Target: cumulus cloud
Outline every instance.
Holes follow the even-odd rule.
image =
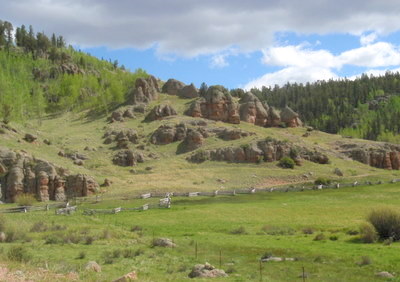
[[[310,0],[271,0],[267,1],[255,0],[244,1],[240,0],[223,0],[219,1],[209,0],[198,1],[190,0],[152,0],[142,1],[120,0],[111,1],[103,0],[0,0],[0,18],[19,24],[31,24],[41,31],[62,33],[72,43],[78,43],[84,46],[106,46],[112,48],[128,47],[145,48],[156,46],[158,54],[172,53],[177,55],[190,57],[207,54],[217,54],[231,46],[238,46],[244,52],[258,50],[273,43],[274,32],[288,30],[301,33],[315,33],[348,32],[360,35],[368,31],[381,33],[394,31],[400,28],[398,17],[400,10],[397,0],[357,0],[351,1],[339,0],[335,1],[323,0],[318,1]],[[372,36],[362,39],[366,44],[373,43]]]
[[[361,45],[364,45],[362,46],[368,45],[372,43],[376,40],[378,36],[377,33],[373,32],[372,33],[366,34],[361,35],[360,37],[360,41]]]
[[[330,52],[326,50],[317,50],[307,49],[306,45],[275,47],[271,47],[264,50],[262,62],[267,65],[283,67],[281,70],[271,73],[266,74],[259,78],[255,79],[248,83],[245,87],[247,89],[264,86],[282,85],[288,82],[296,82],[300,83],[337,78],[336,72],[346,65],[372,68],[365,73],[378,75],[384,74],[386,70],[392,67],[400,65],[400,51],[398,47],[386,42],[379,42],[372,44],[352,49],[335,56]],[[377,69],[385,66],[385,70]]]

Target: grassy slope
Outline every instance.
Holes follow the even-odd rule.
[[[193,264],[207,261],[217,266],[219,262],[219,250],[222,250],[223,262],[222,268],[235,270],[229,279],[222,279],[214,281],[259,281],[258,270],[258,259],[265,253],[286,257],[298,257],[299,261],[289,262],[264,263],[264,281],[296,281],[303,265],[310,276],[308,281],[373,281],[375,273],[379,271],[398,272],[398,254],[400,247],[399,242],[386,247],[380,243],[370,244],[362,244],[357,241],[357,235],[347,235],[347,230],[357,230],[359,225],[371,209],[380,206],[389,206],[398,209],[400,192],[398,183],[385,185],[350,188],[335,190],[313,191],[289,193],[269,193],[232,197],[175,199],[171,210],[152,210],[145,212],[128,212],[112,215],[85,216],[77,214],[66,218],[43,212],[23,214],[7,215],[8,220],[17,222],[20,231],[29,229],[34,222],[43,221],[49,226],[53,223],[65,225],[69,228],[61,232],[53,231],[27,234],[34,240],[22,244],[34,255],[31,264],[42,266],[47,262],[49,269],[58,272],[78,271],[82,280],[108,281],[132,270],[138,271],[141,281],[184,281]],[[45,244],[45,238],[52,234],[56,237],[72,233],[82,236],[93,236],[99,238],[90,245],[81,244]],[[143,254],[133,258],[114,258],[111,264],[105,264],[105,252],[125,249],[142,250]],[[174,249],[150,248],[152,236],[172,238],[179,246]],[[129,207],[144,204],[143,199],[128,202],[108,201],[95,205],[87,204],[91,208],[103,208],[119,206]],[[85,263],[93,259],[102,265],[103,271],[98,274],[90,274],[82,270]],[[362,256],[367,256],[372,260],[372,264],[364,266],[356,265]],[[229,232],[242,226],[248,234],[234,235]],[[261,230],[265,225],[280,235],[268,235]],[[136,224],[143,228],[141,234],[130,232],[130,228]],[[315,235],[323,232],[327,239],[322,241],[313,241]],[[308,227],[315,229],[315,233],[311,235],[302,234],[302,230]],[[10,246],[21,243],[8,243],[2,245],[3,257]],[[110,230],[111,238],[102,239],[103,230]],[[198,243],[198,258],[194,259],[194,242]],[[81,251],[86,253],[85,259],[77,259]],[[328,240],[332,236],[338,237],[336,241]]]
[[[39,157],[68,168],[73,172],[79,172],[91,174],[101,183],[106,176],[116,183],[109,189],[108,194],[130,193],[134,191],[183,191],[210,190],[230,188],[240,188],[252,186],[269,186],[284,183],[310,181],[320,176],[324,176],[339,180],[333,173],[334,168],[339,167],[344,173],[346,178],[364,177],[384,179],[391,179],[400,176],[399,171],[388,171],[372,168],[357,162],[331,155],[331,165],[319,165],[306,161],[303,166],[297,167],[293,170],[285,170],[277,167],[275,163],[249,164],[230,164],[223,162],[206,162],[202,164],[190,164],[185,159],[190,153],[176,155],[179,142],[161,146],[155,146],[148,142],[151,133],[163,123],[175,123],[192,118],[182,116],[190,101],[162,94],[159,100],[152,103],[148,108],[160,103],[170,103],[182,114],[172,119],[143,123],[144,116],[137,113],[137,118],[123,123],[107,124],[105,116],[88,120],[84,113],[76,114],[69,114],[43,119],[41,126],[35,121],[16,127],[23,132],[32,132],[38,134],[39,140],[38,144],[18,143],[14,141],[21,136],[5,136],[0,140],[0,144],[12,148],[25,150]],[[281,140],[288,140],[296,144],[301,144],[311,149],[328,150],[334,146],[334,142],[344,140],[340,136],[328,134],[316,131],[308,138],[300,137],[305,133],[305,128],[264,128],[243,122],[239,125],[232,125],[218,122],[211,126],[237,127],[257,134],[246,138],[234,141],[224,141],[214,137],[206,139],[203,149],[208,149],[232,145],[236,146],[256,140],[265,138],[269,136]],[[134,174],[129,172],[132,168],[114,166],[111,161],[114,151],[115,144],[107,145],[102,144],[102,136],[107,128],[124,128],[135,128],[142,137],[139,143],[146,145],[145,155],[153,152],[159,156],[159,160],[149,160],[135,167],[138,173]],[[87,154],[90,158],[83,167],[74,166],[71,160],[57,156],[58,150],[77,151]],[[83,150],[87,146],[97,148],[97,152],[87,152]],[[47,147],[42,141],[46,138],[51,140],[53,145]],[[313,172],[313,177],[309,179],[302,178],[303,174]],[[220,178],[225,179],[226,183],[222,185],[216,180]],[[150,173],[144,169],[150,165],[154,170]]]

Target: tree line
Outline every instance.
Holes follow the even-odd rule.
[[[269,105],[281,108],[287,105],[299,113],[301,118],[305,123],[318,129],[330,133],[339,133],[350,136],[373,140],[392,141],[400,141],[397,137],[400,133],[400,73],[387,72],[382,76],[363,75],[355,80],[345,79],[322,81],[304,84],[298,83],[288,83],[284,86],[264,87],[251,89],[261,100],[266,101]]]

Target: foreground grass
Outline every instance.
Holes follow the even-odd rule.
[[[13,242],[0,244],[1,258],[12,267],[25,268],[18,263],[10,262],[7,254],[10,247],[22,245],[32,256],[25,267],[47,267],[52,271],[60,273],[77,272],[82,280],[110,281],[125,273],[136,270],[141,281],[184,281],[194,264],[208,262],[218,267],[220,251],[222,255],[222,268],[231,272],[230,277],[220,281],[259,281],[259,259],[266,253],[276,256],[299,259],[292,261],[263,263],[263,281],[297,281],[303,266],[308,274],[307,281],[376,281],[375,273],[381,271],[398,272],[400,244],[396,243],[386,246],[381,243],[367,244],[360,243],[357,235],[348,231],[356,231],[368,212],[375,207],[389,206],[399,210],[400,187],[397,183],[376,186],[358,187],[335,190],[311,191],[288,193],[268,193],[210,198],[175,198],[171,209],[150,210],[145,212],[125,212],[114,215],[83,216],[80,212],[70,216],[57,216],[50,212],[6,215],[6,228],[25,235]],[[80,208],[112,208],[118,206],[131,207],[143,204],[146,200],[118,201],[106,201],[96,204],[86,204]],[[167,237],[173,239],[178,247],[171,249],[151,247],[152,237]],[[102,273],[91,273],[84,270],[84,265],[93,259],[102,266]],[[31,227],[38,222],[42,222],[48,227],[42,232],[31,232]],[[360,265],[361,257],[368,257],[370,264]],[[325,240],[315,241],[315,235],[323,233]],[[196,243],[198,248],[197,259],[195,255]],[[135,226],[140,226],[134,231],[130,230]]]

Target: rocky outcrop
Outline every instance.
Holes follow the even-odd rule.
[[[25,153],[15,152],[4,148],[0,148],[0,168],[1,200],[7,202],[14,202],[18,195],[26,193],[33,194],[40,201],[56,200],[61,201],[73,196],[87,196],[96,192],[99,186],[97,182],[91,177],[83,174],[73,175],[68,175],[65,169],[56,166],[44,160],[37,159]]]
[[[127,118],[131,119],[135,118],[134,111],[133,107],[129,107],[125,109],[119,109],[115,111],[113,111],[111,115],[108,119],[108,121],[112,123],[115,122],[124,122],[126,117]]]
[[[183,98],[190,99],[199,97],[199,90],[195,87],[193,83],[192,84],[185,86],[181,89],[180,89],[178,94],[180,98]]]
[[[266,126],[268,122],[268,112],[269,108],[267,104],[261,103],[259,99],[253,94],[248,91],[241,99],[239,102],[240,104],[240,117],[241,121],[248,122],[260,126]]]
[[[281,124],[281,119],[280,114],[274,107],[270,107],[268,110],[268,117],[267,126],[270,127],[279,127]]]
[[[164,145],[172,143],[177,141],[181,141],[186,137],[187,131],[188,130],[186,124],[182,123],[175,125],[163,125],[158,128],[152,135],[150,139],[150,143],[157,145]]]
[[[24,140],[30,143],[32,143],[36,141],[38,139],[37,136],[29,133],[26,133],[24,137]]]
[[[128,102],[131,104],[135,105],[142,104],[146,104],[158,98],[159,87],[158,84],[157,80],[154,76],[150,76],[147,78],[138,78],[135,83],[135,87],[128,95]]]
[[[204,151],[199,151],[187,158],[188,161],[198,163],[208,160],[217,161],[223,161],[239,163],[257,163],[261,161],[270,162],[277,161],[286,156],[288,156],[295,160],[296,164],[300,164],[300,159],[302,159],[321,164],[325,164],[329,163],[329,159],[325,154],[315,151],[311,151],[306,148],[296,146],[288,142],[285,142],[272,139],[267,139],[255,143],[247,144],[237,147],[227,147]]]
[[[165,117],[177,115],[177,113],[175,109],[172,106],[168,105],[157,105],[151,110],[147,116],[146,115],[145,121],[152,121],[159,120]]]
[[[136,163],[143,163],[144,161],[144,157],[142,153],[133,151],[134,150],[122,150],[124,151],[120,151],[114,156],[113,160],[113,164],[126,167],[129,166],[134,166],[138,164]]]
[[[110,130],[105,133],[103,137],[105,140],[104,139],[104,144],[110,144],[114,142],[117,142],[116,147],[121,149],[125,149],[129,147],[129,144],[138,144],[138,140],[139,138],[137,132],[133,129],[123,129],[119,130]]]
[[[288,127],[298,127],[302,126],[302,123],[300,119],[299,120],[299,115],[290,108],[291,107],[286,106],[281,112],[280,115],[281,121]]]
[[[232,97],[226,90],[223,86],[211,86],[207,91],[204,97],[198,99],[193,102],[190,107],[186,114],[193,117],[201,117],[217,121],[221,121],[236,124],[240,123],[239,110],[238,105]]]
[[[204,140],[205,136],[208,136],[206,132],[200,129],[196,130],[192,129],[188,129],[186,136],[182,143],[181,148],[181,152],[189,152],[195,150],[199,148],[204,144]]]
[[[247,137],[255,134],[249,132],[234,128],[235,129],[226,128],[222,128],[222,130],[219,130],[215,133],[217,133],[217,137],[226,141],[235,140],[242,138]],[[211,131],[213,131],[215,132],[216,130],[211,129]]]
[[[184,88],[185,84],[175,79],[170,79],[163,85],[162,89],[162,93],[165,93],[171,95],[179,95],[179,92]]]
[[[354,143],[350,144],[341,144],[342,153],[354,160],[368,165],[374,167],[378,168],[400,170],[400,146],[392,144],[386,143],[372,145],[366,144],[361,144]]]
[[[211,278],[224,277],[228,277],[224,270],[218,269],[208,263],[203,264],[198,264],[194,266],[192,270],[187,277],[192,278]]]

